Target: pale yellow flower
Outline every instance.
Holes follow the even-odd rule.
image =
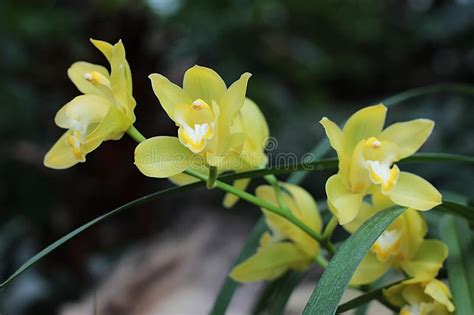
[[[419,210],[429,210],[441,203],[441,195],[436,188],[422,178],[411,173],[401,171],[395,163],[400,160],[414,154],[423,144],[432,132],[434,122],[426,119],[418,119],[406,122],[396,123],[383,130],[387,108],[381,104],[361,109],[350,117],[342,130],[325,116],[321,121],[332,146],[336,151],[339,159],[339,170],[337,174],[329,178],[326,184],[326,191],[331,208],[341,224],[347,224],[355,218],[363,203],[364,196],[376,190],[388,196],[395,204]]]
[[[68,70],[68,75],[71,80],[84,95],[78,96],[61,108],[56,115],[55,122],[58,126],[67,130],[61,138],[57,141],[44,158],[44,163],[48,168],[63,169],[85,161],[86,155],[98,147],[103,141],[120,139],[124,133],[135,121],[134,110],[136,103],[132,95],[132,84],[130,68],[125,57],[125,50],[121,41],[113,45],[99,40],[90,40],[104,54],[111,66],[111,74],[105,67],[85,62],[76,62]]]
[[[246,133],[240,130],[232,130],[232,125],[244,106],[247,82],[250,77],[250,73],[245,73],[228,88],[220,76],[210,68],[195,66],[186,71],[183,82],[183,89],[159,74],[150,75],[153,89],[163,108],[168,115],[178,127],[177,137],[158,137],[150,138],[138,145],[135,155],[135,163],[142,173],[147,176],[160,178],[169,177],[181,173],[188,168],[206,168],[210,166],[217,167],[220,171],[237,168],[240,162],[240,153],[246,140]],[[187,151],[191,154],[182,154]]]

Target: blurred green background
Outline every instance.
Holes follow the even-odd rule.
[[[336,1],[208,0],[140,0],[38,1],[0,1],[0,132],[1,138],[0,179],[0,275],[4,278],[37,251],[79,225],[127,201],[170,185],[167,181],[144,178],[133,165],[134,142],[125,136],[121,141],[105,143],[88,157],[87,163],[62,171],[48,170],[42,164],[43,155],[62,133],[53,123],[54,114],[60,107],[79,93],[67,78],[66,70],[74,61],[83,60],[106,65],[106,61],[89,42],[90,37],[114,42],[121,38],[124,42],[134,81],[134,95],[137,101],[137,127],[147,136],[175,133],[175,128],[156,101],[147,77],[150,73],[159,72],[180,83],[185,69],[195,64],[213,67],[229,84],[246,71],[253,73],[247,94],[258,103],[268,120],[272,136],[278,139],[278,152],[294,152],[300,155],[310,150],[324,136],[318,121],[325,114],[340,123],[355,110],[407,89],[445,82],[474,83],[474,0],[440,1],[431,0],[387,1],[347,0]],[[5,314],[54,314],[58,305],[78,298],[102,279],[123,250],[163,230],[197,203],[219,205],[222,194],[216,192],[203,195],[189,194],[187,198],[166,198],[130,211],[92,229],[53,253],[0,294],[0,313]],[[436,120],[437,128],[424,150],[474,154],[473,98],[459,93],[439,93],[411,100],[389,110],[389,121],[426,117]],[[442,189],[474,196],[473,174],[455,165],[418,167],[417,172],[426,176]],[[324,193],[323,186],[326,174],[314,173],[303,184],[320,199]],[[236,211],[254,221],[259,212],[240,202]]]

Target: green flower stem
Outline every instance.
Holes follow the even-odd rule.
[[[244,191],[238,189],[226,183],[216,180],[217,176],[217,171],[216,169],[213,181],[209,176],[201,174],[190,169],[187,169],[184,173],[199,179],[207,183],[212,182],[212,186],[233,194],[241,198],[262,208],[264,208],[272,212],[285,218],[297,226],[317,241],[321,243],[322,239],[320,234],[312,230],[289,212],[282,209],[266,201]],[[142,142],[147,139],[132,125],[127,132],[132,138],[138,142]],[[210,169],[210,175],[214,172]]]
[[[337,217],[333,215],[328,223],[325,228],[323,232],[322,236],[324,240],[330,241],[332,235],[339,222],[338,221]]]
[[[323,231],[322,236],[323,240],[322,245],[327,248],[329,252],[333,255],[335,254],[336,250],[335,245],[331,242],[331,238],[333,233],[339,222],[338,221],[337,217],[333,215]]]
[[[285,201],[283,200],[281,187],[278,180],[275,175],[269,174],[271,175],[265,175],[264,178],[267,182],[271,184],[275,192],[276,197],[278,204],[282,210],[289,213],[291,212],[287,206]]]
[[[326,269],[329,263],[326,258],[323,257],[325,256],[319,255],[314,258],[315,263],[317,264],[324,269]]]
[[[302,222],[289,212],[286,212],[277,206],[263,199],[261,199],[251,194],[244,191],[238,189],[226,183],[216,180],[215,183],[215,187],[222,190],[235,195],[242,199],[247,201],[259,207],[264,208],[271,212],[283,217],[291,222],[305,232],[310,236],[317,241],[321,243],[322,241],[322,236],[318,233],[310,228]],[[208,181],[208,176],[201,174],[190,169],[183,172],[184,173],[206,182]]]
[[[131,125],[127,131],[126,131],[129,136],[133,138],[136,142],[140,143],[146,140],[146,138],[133,126],[135,125]]]
[[[207,189],[211,189],[215,188],[215,184],[218,174],[217,167],[214,166],[210,166],[209,169],[209,175],[206,184]]]

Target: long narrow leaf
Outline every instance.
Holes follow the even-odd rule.
[[[119,213],[131,208],[145,203],[158,198],[192,189],[203,185],[201,182],[189,184],[189,185],[173,187],[150,194],[137,199],[123,205],[94,219],[70,232],[45,248],[29,259],[18,269],[4,281],[0,285],[0,289],[3,288],[41,259],[53,251],[57,248],[81,233],[91,227]]]
[[[311,296],[303,312],[304,315],[314,314],[323,315],[330,315],[335,314],[340,300],[351,279],[354,272],[373,244],[386,228],[401,214],[406,210],[404,208],[392,207],[378,213],[368,220],[340,246],[336,254],[330,262],[327,269],[323,274],[315,290]]]
[[[473,225],[474,225],[474,208],[470,206],[465,205],[455,202],[451,201],[443,200],[443,203],[439,206],[434,209],[435,210],[441,211],[446,213],[453,214],[459,217],[461,217],[467,220]]]
[[[373,300],[379,300],[383,298],[383,289],[385,289],[397,284],[404,280],[405,279],[398,281],[370,291],[363,294],[345,303],[338,306],[336,312],[338,314],[359,307],[368,303]]]
[[[467,223],[459,218],[448,215],[443,218],[440,224],[440,235],[442,240],[448,245],[449,251],[449,255],[447,259],[448,279],[452,292],[457,314],[474,314],[474,236]]]
[[[236,266],[255,253],[257,246],[258,248],[259,241],[262,235],[267,229],[265,221],[263,217],[261,217],[256,224],[253,229],[249,237],[245,243],[238,257],[234,263],[232,267]],[[233,295],[240,284],[236,282],[227,276],[224,282],[221,287],[212,309],[210,315],[225,314]]]
[[[288,271],[285,275],[278,279],[269,283],[261,295],[252,312],[255,315],[261,315],[265,314],[272,315],[280,315],[284,314],[286,305],[293,291],[302,280],[305,274],[304,272]]]

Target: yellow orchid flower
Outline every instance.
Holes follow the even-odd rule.
[[[271,280],[277,278],[290,269],[299,270],[305,270],[319,253],[320,249],[319,244],[312,238],[299,228],[280,216],[279,216],[262,208],[266,221],[271,233],[267,232],[261,237],[260,246],[255,254],[237,266],[231,271],[230,276],[233,279],[240,282],[253,282],[263,280]],[[322,226],[321,218],[316,203],[310,194],[305,190],[299,186],[281,183],[286,192],[282,192],[282,198],[293,215],[317,232],[321,232]],[[277,205],[277,199],[273,187],[266,185],[257,187],[256,196]]]
[[[259,108],[257,104],[247,97],[239,113],[232,123],[231,132],[245,134],[245,140],[241,149],[226,153],[230,156],[234,155],[234,160],[239,161],[230,166],[234,167],[233,171],[244,171],[261,168],[265,166],[267,162],[267,158],[265,154],[265,145],[269,135],[269,129],[265,117]],[[184,185],[198,181],[198,179],[188,175],[181,173],[168,178],[177,185]],[[237,196],[227,193],[222,204],[227,208],[231,208],[239,199]],[[207,175],[208,169],[203,161],[200,161],[204,163],[193,163],[190,167],[195,171]],[[245,190],[251,180],[246,178],[234,181],[234,187],[240,190]],[[221,168],[217,171],[220,173],[230,170],[226,168]]]
[[[416,119],[411,121],[396,123],[383,130],[387,108],[381,104],[361,109],[350,117],[342,130],[334,123],[324,116],[320,122],[324,127],[332,147],[336,150],[339,160],[339,170],[337,174],[330,177],[326,184],[326,191],[331,208],[341,224],[346,224],[354,219],[362,206],[364,197],[375,189],[388,196],[395,204],[419,210],[429,210],[441,203],[441,195],[436,188],[419,176],[406,172],[402,172],[394,163],[413,154],[420,148],[430,135],[434,126],[434,122],[427,119]]]
[[[371,283],[377,280],[387,271],[391,268],[399,269],[413,277],[418,276],[431,277],[435,277],[441,267],[444,260],[447,256],[447,246],[439,240],[425,240],[424,238],[427,232],[427,227],[426,223],[418,211],[409,208],[388,227],[380,236],[376,241],[367,255],[362,261],[351,280],[351,284],[356,285],[361,285]],[[372,203],[364,202],[356,218],[349,223],[343,226],[348,231],[352,233],[369,218],[378,212],[395,204],[386,196],[379,192],[372,195]]]
[[[247,84],[250,74],[246,72],[228,88],[220,76],[210,68],[195,66],[186,71],[183,82],[183,88],[176,85],[160,74],[150,74],[153,89],[163,108],[168,115],[178,126],[178,137],[156,137],[148,139],[138,146],[135,153],[135,163],[142,173],[147,176],[160,178],[169,177],[181,173],[189,167],[198,168],[212,166],[222,170],[236,168],[235,163],[239,164],[238,155],[234,152],[241,152],[246,137],[244,133],[231,130],[231,126],[244,105]],[[191,154],[182,154],[187,151]]]
[[[130,68],[125,57],[125,50],[121,41],[113,45],[103,41],[91,40],[92,44],[103,53],[111,65],[111,74],[105,67],[85,62],[76,62],[68,70],[68,75],[71,80],[84,95],[78,96],[61,108],[56,115],[55,120],[56,125],[67,130],[63,135],[53,146],[46,155],[44,159],[45,166],[56,169],[64,169],[85,161],[86,155],[98,147],[103,141],[120,139],[124,133],[135,121],[134,110],[136,103],[132,95],[132,85]]]
[[[455,306],[451,301],[452,297],[449,288],[442,282],[433,278],[413,278],[402,282],[387,289],[383,290],[384,297],[392,304],[401,308],[399,315],[444,315],[453,314],[455,310]]]

